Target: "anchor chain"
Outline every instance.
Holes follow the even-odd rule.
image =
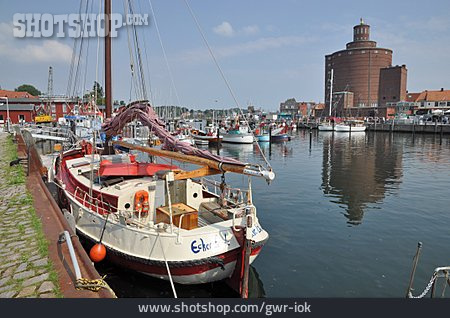
[[[408,296],[408,298],[417,299],[423,298],[423,297],[427,295],[437,277],[437,273],[435,272],[432,276],[428,284],[422,293],[418,296],[413,296],[411,291],[409,291]]]

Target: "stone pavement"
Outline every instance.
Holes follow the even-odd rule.
[[[8,140],[8,134],[0,132],[0,298],[19,298],[28,297],[49,298],[60,297],[57,276],[48,257],[47,242],[42,232],[40,219],[36,216],[31,195],[27,191],[25,184],[24,174],[21,166],[9,167],[13,147]]]

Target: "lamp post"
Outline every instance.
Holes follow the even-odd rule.
[[[7,132],[9,132],[9,123],[10,119],[9,114],[9,109],[8,98],[6,97],[0,97],[0,99],[4,99],[6,100],[7,116],[7,120],[6,118],[7,124]]]

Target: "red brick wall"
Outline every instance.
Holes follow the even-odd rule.
[[[389,102],[406,101],[406,90],[407,70],[405,65],[401,65],[403,66],[398,66],[386,68],[381,69],[380,73],[378,98],[379,102],[379,106],[385,106]]]

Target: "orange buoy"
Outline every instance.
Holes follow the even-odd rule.
[[[89,255],[92,261],[95,262],[99,262],[103,260],[106,256],[106,249],[104,245],[100,243],[96,243],[91,249]]]

